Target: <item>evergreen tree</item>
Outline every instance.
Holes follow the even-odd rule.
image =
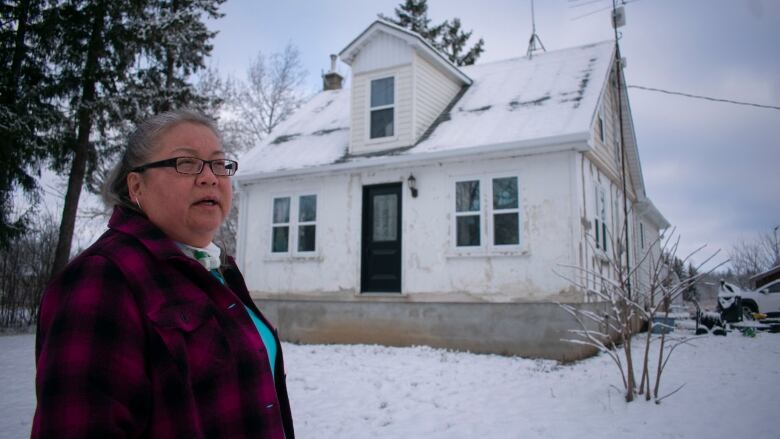
[[[465,47],[472,34],[472,31],[465,32],[461,29],[462,25],[459,18],[454,18],[451,22],[447,20],[440,24],[431,26],[427,13],[427,0],[405,0],[404,3],[395,8],[395,19],[379,14],[380,18],[417,33],[435,48],[447,56],[450,61],[459,66],[474,64],[484,50],[484,40],[480,38],[476,44],[466,51]]]
[[[405,0],[405,3],[395,8],[396,19],[387,17],[379,13],[380,18],[386,20],[415,32],[438,48],[437,43],[440,36],[446,25],[446,20],[444,23],[431,27],[430,20],[427,16],[427,0]]]
[[[52,127],[58,125],[58,113],[51,101],[50,83],[46,80],[50,74],[46,60],[46,55],[52,47],[47,46],[51,32],[43,24],[46,3],[42,0],[21,0],[15,3],[3,2],[0,6],[0,62],[3,66],[0,70],[0,249],[7,247],[13,238],[21,236],[28,227],[32,208],[23,214],[20,206],[15,205],[14,191],[18,189],[34,204],[39,196],[35,177],[51,145],[49,133]]]
[[[105,0],[75,0],[59,5],[49,24],[57,32],[58,49],[51,60],[58,68],[58,92],[67,105],[67,129],[62,140],[63,147],[55,156],[55,166],[62,171],[70,170],[58,241],[52,273],[56,273],[64,267],[69,257],[79,197],[85,182],[94,183],[102,160],[112,157],[129,126],[150,114],[196,101],[192,88],[187,82],[189,75],[203,66],[203,59],[212,51],[208,41],[214,36],[200,20],[204,13],[216,18],[218,5],[225,0],[174,0],[170,1],[138,0],[119,2]]]
[[[484,50],[484,41],[481,37],[476,44],[465,52],[466,43],[472,35],[472,31],[465,32],[461,28],[461,22],[459,18],[454,18],[451,23],[447,21],[444,22],[444,31],[441,38],[440,47],[443,52],[448,55],[450,61],[459,66],[474,64]]]
[[[186,105],[205,111],[209,110],[208,100],[198,94],[196,87],[190,81],[192,75],[205,67],[204,61],[210,54],[213,47],[209,42],[217,33],[209,30],[203,21],[204,17],[215,19],[224,16],[217,9],[226,0],[151,0],[147,6],[144,14],[145,18],[138,30],[143,40],[139,59],[141,67],[136,68],[129,79],[125,98],[134,103],[142,114],[131,117],[133,122],[151,115]]]

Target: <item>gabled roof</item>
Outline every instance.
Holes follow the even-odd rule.
[[[591,129],[603,91],[607,83],[614,56],[614,45],[611,41],[574,48],[535,54],[533,58],[523,57],[460,68],[473,81],[447,114],[442,115],[428,134],[415,145],[369,156],[349,156],[348,151],[350,139],[350,91],[346,89],[319,93],[276,129],[264,140],[243,156],[237,177],[241,181],[268,178],[276,175],[320,172],[358,166],[373,166],[393,162],[432,159],[445,156],[479,154],[496,150],[528,150],[561,143],[576,144],[586,150],[591,140]],[[356,44],[360,37],[347,48]]]
[[[384,20],[379,19],[375,21],[346,47],[339,54],[340,59],[347,64],[351,66],[355,58],[362,49],[379,33],[386,33],[400,39],[417,50],[419,54],[441,69],[456,80],[465,85],[471,84],[472,80],[427,41],[418,34],[409,30]]]

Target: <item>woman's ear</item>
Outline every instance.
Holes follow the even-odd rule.
[[[130,172],[127,176],[127,181],[128,193],[131,201],[138,203],[138,199],[141,194],[141,189],[143,185],[142,178],[140,174],[136,172]]]

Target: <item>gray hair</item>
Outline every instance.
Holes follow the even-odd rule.
[[[135,130],[129,137],[128,144],[121,158],[108,175],[103,184],[101,192],[104,203],[109,207],[120,206],[139,211],[136,205],[130,198],[127,183],[127,177],[133,168],[143,165],[156,150],[159,146],[156,141],[167,130],[181,123],[192,123],[207,127],[221,140],[221,136],[214,120],[198,111],[190,109],[179,109],[158,114],[151,117],[137,125]]]

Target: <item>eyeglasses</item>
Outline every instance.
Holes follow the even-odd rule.
[[[201,173],[204,167],[204,164],[208,163],[214,175],[219,176],[231,176],[235,174],[238,168],[238,163],[233,160],[224,159],[204,160],[192,157],[176,157],[173,158],[145,164],[131,169],[131,172],[142,172],[150,168],[171,167],[175,168],[178,173],[190,175],[197,175]]]

